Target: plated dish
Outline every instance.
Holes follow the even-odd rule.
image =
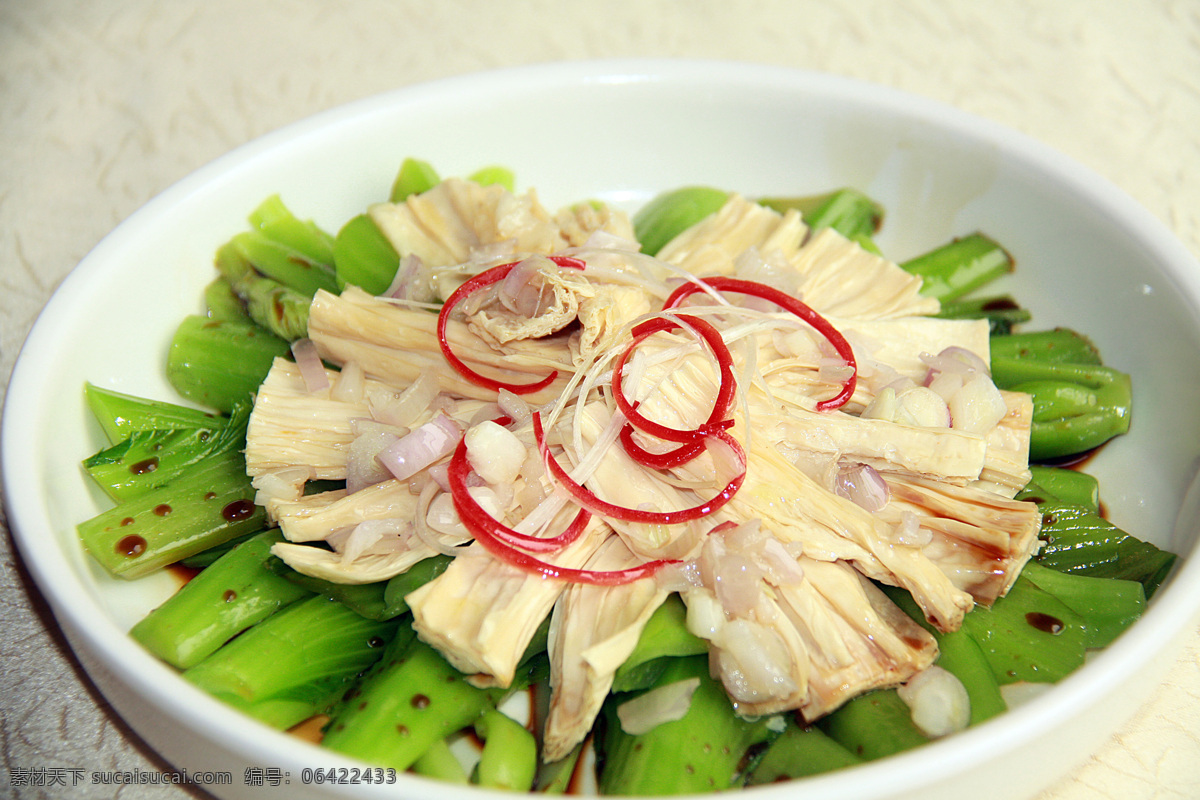
[[[259,762],[298,772],[331,756],[301,748],[303,759],[266,733],[245,738],[245,723],[200,696],[186,709],[169,699],[177,677],[147,659],[120,634],[171,589],[169,578],[129,585],[106,581],[72,544],[73,525],[100,505],[82,481],[66,494],[51,475],[77,474],[75,442],[94,435],[79,404],[51,419],[23,389],[31,381],[39,398],[48,390],[70,407],[84,381],[110,378],[112,388],[153,397],[168,393],[160,376],[124,365],[160,361],[165,341],[211,275],[212,248],[244,225],[245,212],[273,192],[333,229],[386,191],[396,163],[408,153],[421,152],[450,173],[479,165],[479,118],[490,123],[488,158],[515,166],[523,182],[557,203],[595,195],[632,208],[662,189],[701,181],[766,194],[794,193],[797,186],[859,185],[893,210],[880,245],[900,255],[914,254],[960,232],[986,227],[1024,257],[1013,284],[1039,318],[1105,332],[1099,345],[1113,363],[1140,364],[1135,383],[1150,395],[1133,434],[1095,461],[1103,485],[1121,488],[1105,497],[1117,521],[1122,500],[1148,511],[1135,526],[1140,534],[1182,554],[1194,546],[1194,531],[1175,527],[1193,457],[1167,432],[1183,418],[1187,393],[1162,389],[1195,384],[1195,367],[1185,355],[1193,342],[1190,259],[1147,216],[1108,186],[1019,137],[914,99],[836,79],[732,65],[609,64],[527,70],[420,88],[346,109],[256,143],[203,171],[150,206],[111,236],[66,284],[45,317],[73,303],[120,304],[122,280],[154,295],[181,298],[117,326],[107,343],[78,342],[62,328],[38,324],[14,380],[5,422],[6,478],[16,529],[56,530],[56,538],[19,536],[39,581],[66,578],[69,587],[45,589],[82,654],[139,676],[134,692],[120,678],[105,690],[159,707],[146,721],[148,739],[174,760],[176,738],[199,734],[211,763],[226,763],[220,739],[248,746]],[[1166,643],[1195,606],[1177,579],[1156,599],[1145,619],[1102,656],[1038,703],[933,747],[971,768],[950,776],[944,766],[919,773],[918,754],[812,781],[813,785],[895,796],[946,779],[955,783],[986,778],[995,748],[1054,718],[1064,724],[1100,710],[1089,700],[1141,669],[1144,649],[1125,648],[1141,635]],[[29,422],[41,420],[41,435],[58,439],[33,484],[11,468],[10,454]],[[567,136],[578,159],[549,158],[539,137],[503,136],[505,114],[520,120],[551,101],[560,112],[537,129],[554,142]],[[88,375],[49,373],[36,352],[51,356],[69,341],[87,351]],[[1109,288],[1094,304],[1063,301],[1083,261]],[[1180,348],[1170,368],[1137,357],[1146,342],[1172,342]],[[1116,332],[1098,323],[1129,307],[1155,325]],[[678,112],[710,106],[716,86],[720,110],[697,136],[694,119]],[[1126,467],[1152,451],[1165,470],[1153,476]],[[145,256],[167,253],[177,270],[146,270]],[[186,723],[163,740],[153,732],[163,716]],[[1048,764],[1023,786],[1008,784],[1015,793],[1031,788],[1057,768]],[[678,160],[649,157],[668,143],[682,143]],[[71,607],[80,589],[103,609]],[[40,553],[57,560],[58,572],[46,571]],[[65,317],[82,321],[86,310],[76,306]],[[144,330],[162,331],[159,338],[136,336]],[[32,519],[24,503],[37,497]]]

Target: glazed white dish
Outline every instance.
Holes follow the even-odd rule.
[[[385,194],[406,155],[428,160],[447,176],[498,163],[515,169],[519,189],[534,187],[548,208],[595,196],[632,210],[662,189],[703,183],[754,195],[800,195],[849,185],[865,190],[888,209],[879,245],[898,261],[959,235],[982,229],[1014,253],[1019,267],[1006,286],[1033,312],[1033,329],[1067,325],[1092,335],[1108,363],[1133,373],[1135,394],[1133,430],[1090,461],[1112,522],[1181,556],[1175,573],[1137,624],[1115,644],[1043,697],[976,728],[908,754],[802,782],[805,798],[1013,798],[1031,796],[1095,750],[1153,691],[1200,607],[1199,500],[1192,488],[1200,453],[1200,266],[1163,225],[1116,188],[1054,151],[1009,130],[915,96],[828,75],[722,62],[624,61],[551,64],[461,77],[400,90],[333,110],[254,141],[200,170],[135,213],[91,252],[55,293],[25,343],[8,391],[1,439],[6,510],[22,557],[91,678],[133,728],[179,770],[230,772],[232,785],[208,787],[218,797],[460,798],[467,790],[402,774],[396,784],[346,786],[303,782],[304,769],[355,765],[326,751],[257,724],[200,693],[127,637],[129,627],[179,585],[168,573],[134,582],[115,581],[89,560],[76,538],[75,525],[106,506],[78,465],[103,443],[82,398],[85,381],[138,395],[176,400],[163,373],[167,343],[182,316],[199,311],[215,248],[245,226],[245,217],[264,197],[277,192],[295,212],[333,230]],[[287,781],[276,787],[247,785],[246,767],[277,768]],[[757,799],[796,796],[798,784],[780,784],[751,790]]]

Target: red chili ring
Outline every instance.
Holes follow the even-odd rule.
[[[722,441],[734,451],[742,465],[742,471],[711,499],[697,505],[676,511],[660,512],[643,511],[618,505],[602,500],[587,488],[571,479],[568,473],[551,454],[545,445],[544,434],[539,413],[535,412],[532,417],[535,439],[545,462],[556,479],[580,505],[597,514],[625,521],[652,524],[676,524],[690,521],[710,515],[728,503],[740,488],[746,477],[746,455],[740,444],[725,430],[719,427],[712,430],[709,435]]]
[[[471,471],[464,439],[458,445],[449,463],[448,475],[452,499],[462,521],[471,528],[473,533],[480,528],[485,529],[488,534],[510,546],[520,547],[534,552],[555,552],[575,541],[582,533],[591,517],[591,512],[582,508],[567,528],[560,534],[549,539],[520,533],[495,520],[468,492],[467,478]]]
[[[857,380],[857,366],[852,348],[842,334],[827,320],[803,302],[780,290],[754,281],[729,277],[715,276],[701,279],[702,283],[714,289],[752,295],[773,302],[802,319],[824,336],[853,371],[849,379],[843,383],[843,388],[833,397],[816,403],[817,410],[832,410],[845,404],[853,394]],[[668,297],[663,306],[664,310],[676,307],[688,296],[703,291],[703,286],[694,282],[688,282],[676,288]]]
[[[519,533],[503,525],[493,518],[470,496],[466,482],[470,469],[465,442],[460,442],[451,459],[449,473],[451,485],[451,495],[464,526],[489,553],[513,566],[551,578],[595,585],[619,585],[653,575],[660,567],[676,561],[660,559],[622,570],[605,571],[576,569],[549,564],[529,554],[526,550],[545,552],[557,551],[576,540],[586,528],[592,514],[585,508],[581,508],[571,524],[562,534],[551,539],[543,539]]]
[[[700,442],[707,436],[707,429],[721,423],[728,414],[733,401],[736,384],[732,368],[732,357],[718,330],[708,322],[695,316],[681,314],[676,317],[657,317],[642,323],[632,329],[633,340],[621,354],[614,365],[612,381],[614,400],[618,408],[636,429],[665,440],[686,444]],[[682,325],[689,327],[702,337],[717,360],[720,374],[718,393],[708,419],[695,430],[680,430],[649,420],[636,410],[637,403],[630,403],[625,396],[621,385],[624,367],[629,356],[641,341],[654,333],[673,330]]]
[[[641,465],[656,469],[664,470],[679,466],[692,460],[705,450],[704,440],[715,426],[726,429],[733,425],[733,419],[727,419],[714,426],[705,425],[698,429],[704,433],[704,437],[693,442],[683,444],[674,449],[659,453],[647,450],[633,439],[634,427],[628,423],[623,427],[619,437],[623,447],[630,456]]]
[[[446,334],[446,330],[450,315],[455,307],[476,291],[500,281],[520,262],[512,262],[487,269],[469,279],[456,289],[443,305],[438,317],[437,328],[438,343],[443,355],[453,368],[473,383],[498,392],[504,389],[519,395],[538,391],[550,385],[557,376],[557,369],[540,381],[527,384],[517,384],[500,381],[481,375],[468,366],[452,352]],[[586,265],[581,259],[563,256],[549,256],[548,258],[559,266],[583,270]]]

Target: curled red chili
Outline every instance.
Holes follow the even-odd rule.
[[[544,538],[520,533],[504,525],[490,515],[470,494],[467,482],[471,470],[465,440],[460,441],[449,463],[448,476],[452,500],[461,520],[478,540],[482,538],[493,538],[509,546],[513,546],[536,552],[555,552],[575,541],[583,532],[592,515],[583,507],[566,529],[557,536]]]
[[[564,532],[553,538],[541,538],[519,533],[497,521],[481,507],[469,493],[467,479],[471,471],[464,440],[459,442],[449,464],[449,478],[451,486],[451,496],[461,521],[479,544],[496,557],[516,567],[551,578],[595,585],[617,585],[653,575],[662,566],[675,562],[668,560],[655,560],[622,570],[591,570],[563,567],[542,561],[528,552],[556,552],[577,540],[587,527],[592,515],[586,508],[582,508]]]
[[[633,327],[633,340],[621,354],[615,363],[612,377],[614,402],[633,427],[643,432],[665,440],[692,445],[701,443],[715,427],[721,425],[729,413],[736,389],[732,357],[718,330],[705,320],[690,315],[681,314],[671,317],[656,317]],[[629,402],[623,390],[622,381],[626,362],[639,343],[654,333],[673,330],[682,326],[689,327],[702,338],[717,360],[719,373],[719,387],[712,409],[706,421],[694,430],[680,430],[649,420],[637,410],[637,404]],[[630,455],[649,454],[640,448]],[[686,448],[690,452],[695,448]]]
[[[452,311],[473,293],[504,279],[519,262],[512,262],[487,269],[469,279],[456,289],[442,306],[437,323],[437,337],[442,354],[455,370],[475,384],[498,392],[502,389],[518,394],[526,394],[538,391],[552,384],[558,374],[555,370],[542,380],[525,384],[510,383],[486,377],[475,371],[453,353],[447,338],[446,329]],[[550,260],[561,267],[585,269],[585,262],[576,258],[564,256],[548,256]]]
[[[658,512],[632,508],[607,502],[598,497],[590,490],[572,479],[566,470],[550,453],[547,447],[539,413],[535,412],[532,417],[535,439],[546,463],[556,481],[582,506],[597,514],[615,519],[637,523],[671,525],[695,520],[710,515],[728,503],[740,488],[746,478],[746,454],[742,447],[724,428],[715,427],[708,433],[709,437],[717,439],[732,450],[740,463],[741,471],[710,499],[691,507],[674,511]]]
[[[844,382],[842,388],[834,397],[819,401],[816,405],[817,410],[833,410],[843,405],[852,397],[857,381],[857,367],[853,350],[842,334],[831,323],[810,307],[794,297],[778,289],[753,281],[729,277],[716,276],[702,279],[701,283],[689,282],[681,285],[669,295],[663,306],[664,310],[677,307],[687,296],[704,291],[704,284],[716,290],[750,295],[773,302],[803,320],[815,329],[831,343],[838,354],[852,370],[851,376]]]

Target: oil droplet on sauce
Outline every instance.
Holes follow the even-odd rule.
[[[1030,612],[1026,614],[1026,622],[1040,631],[1054,635],[1061,633],[1065,627],[1063,621],[1053,616],[1039,612]]]
[[[131,535],[121,538],[117,543],[115,548],[117,553],[131,558],[139,556],[146,551],[147,543],[143,537],[136,535]]]
[[[243,499],[234,501],[228,504],[223,508],[222,513],[223,518],[229,522],[233,522],[245,519],[249,517],[254,513],[255,507],[254,503],[249,500]]]
[[[131,473],[135,475],[140,475],[153,472],[158,468],[159,462],[158,457],[152,457],[133,464],[129,467]]]

